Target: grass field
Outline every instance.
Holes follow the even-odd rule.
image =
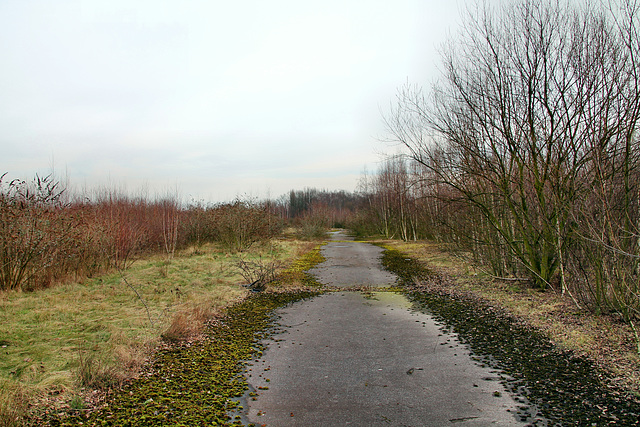
[[[112,273],[75,283],[68,283],[33,292],[11,291],[0,293],[0,425],[19,425],[26,414],[46,410],[55,410],[69,406],[79,409],[87,405],[93,397],[91,391],[97,389],[105,390],[135,375],[158,347],[168,342],[196,339],[206,320],[216,316],[226,307],[243,298],[248,291],[241,286],[243,279],[237,266],[239,260],[274,260],[284,267],[290,266],[300,255],[311,250],[316,244],[292,240],[275,240],[241,253],[227,254],[214,244],[183,250],[170,260],[161,255],[146,257],[137,261],[125,271]],[[291,280],[289,286],[296,286],[296,280]]]

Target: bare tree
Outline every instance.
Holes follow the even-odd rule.
[[[167,261],[171,261],[173,258],[178,245],[179,239],[180,223],[181,225],[180,216],[181,212],[177,190],[175,193],[158,202],[160,208],[162,212],[162,233],[165,252],[167,257]]]
[[[522,0],[492,8],[486,5],[468,11],[464,28],[458,38],[443,48],[444,79],[426,96],[419,87],[408,85],[399,91],[397,105],[385,119],[394,139],[405,147],[410,158],[428,169],[431,183],[448,186],[459,200],[463,200],[478,217],[481,230],[474,236],[480,243],[518,261],[514,273],[527,276],[542,288],[558,284],[563,291],[567,290],[565,271],[567,251],[578,240],[575,214],[600,178],[594,175],[595,167],[615,147],[626,160],[635,149],[633,136],[637,126],[640,101],[636,61],[639,52],[637,41],[636,6],[630,1],[625,3],[621,14],[588,5],[578,6],[567,2]],[[624,159],[621,164],[626,197],[630,196],[630,164]]]

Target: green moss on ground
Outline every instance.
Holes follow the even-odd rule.
[[[427,279],[435,274],[416,259],[410,257],[398,250],[382,244],[378,244],[378,246],[382,247],[384,250],[381,262],[384,268],[398,276],[400,285],[410,285],[417,281]]]

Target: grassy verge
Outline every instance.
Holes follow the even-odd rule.
[[[194,342],[206,332],[204,328],[205,321],[219,315],[227,307],[243,299],[248,292],[238,284],[243,280],[235,266],[240,255],[228,255],[215,246],[205,246],[198,249],[189,249],[179,253],[169,262],[164,256],[153,256],[136,262],[122,274],[116,272],[77,283],[70,283],[31,293],[13,291],[0,294],[0,419],[0,425],[21,425],[31,417],[44,413],[53,414],[95,406],[108,389],[119,386],[135,375],[154,352],[169,342]],[[273,257],[287,266],[302,254],[310,250],[309,244],[288,240],[278,240],[240,254],[245,258]]]
[[[242,426],[241,417],[230,415],[234,410],[242,410],[236,398],[242,396],[247,388],[242,363],[261,351],[258,341],[268,335],[273,319],[272,310],[301,299],[314,296],[317,292],[297,291],[269,292],[252,294],[242,302],[229,307],[224,316],[211,323],[206,333],[206,338],[192,345],[164,350],[159,353],[150,371],[117,390],[100,410],[91,413],[71,412],[70,416],[50,419],[49,426],[99,426],[104,425],[127,426],[131,425],[148,426],[178,425],[183,426],[215,425],[222,426]]]

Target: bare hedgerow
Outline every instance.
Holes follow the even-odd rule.
[[[67,252],[77,245],[79,238],[79,221],[77,216],[67,213],[63,197],[64,189],[50,176],[42,178],[38,176],[31,182],[13,180],[7,183],[2,183],[5,174],[0,177],[0,289],[6,290],[24,288],[36,288],[48,286],[57,276],[64,275],[69,263]]]

